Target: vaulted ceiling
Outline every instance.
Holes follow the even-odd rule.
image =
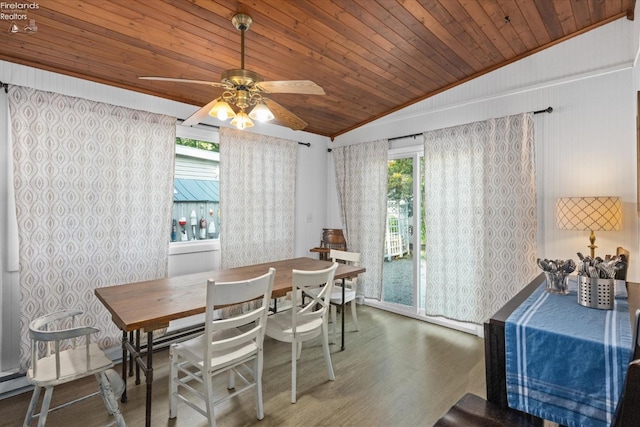
[[[215,0],[39,0],[33,9],[3,10],[4,14],[19,13],[29,19],[16,19],[20,32],[9,33],[10,21],[1,21],[0,59],[190,104],[195,110],[221,95],[222,89],[199,84],[141,80],[139,76],[158,76],[218,82],[224,70],[240,68],[241,36],[230,20],[238,12],[250,15],[254,21],[245,37],[245,68],[259,73],[267,80],[311,80],[323,88],[327,95],[271,94],[271,98],[309,124],[304,131],[333,137],[534,53],[617,19],[633,19],[635,0]],[[21,29],[33,20],[38,30],[30,34]]]

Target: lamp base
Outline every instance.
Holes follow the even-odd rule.
[[[592,244],[587,247],[590,248],[590,253],[591,259],[595,259],[595,248],[597,248],[597,246],[595,244],[596,237],[592,229],[591,231],[590,229],[591,233],[589,238],[590,242]]]

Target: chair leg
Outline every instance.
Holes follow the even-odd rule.
[[[355,326],[355,330],[358,331],[359,331],[359,325],[357,317],[356,306],[356,301],[355,299],[351,301],[351,306],[352,316]]]
[[[213,381],[211,375],[203,371],[203,377],[205,392],[205,407],[207,415],[209,427],[216,427],[216,424],[214,406]]]
[[[228,372],[228,384],[227,386],[228,390],[233,390],[235,387],[235,368],[231,368]]]
[[[292,343],[292,363],[291,386],[291,402],[296,404],[296,385],[297,365],[298,343],[294,340]]]
[[[37,403],[39,399],[40,392],[43,388],[35,385],[32,396],[23,425],[23,427],[29,427],[32,421],[33,417],[35,413]]]
[[[102,398],[109,414],[114,416],[118,427],[126,427],[126,424],[120,411],[116,396],[110,381],[105,370],[100,373],[95,375],[98,382]]]
[[[326,322],[326,316],[324,324],[323,322],[322,330],[323,350],[324,356],[329,378],[331,381],[335,380],[334,372],[332,366],[329,346],[328,335],[328,326]]]
[[[40,412],[38,427],[43,427],[45,426],[51,401],[53,389],[53,385],[49,387],[45,387],[45,393],[43,401]]]
[[[297,345],[297,349],[296,360],[300,359],[302,347],[302,342],[298,342]]]
[[[337,309],[335,305],[331,305],[330,310],[331,310],[332,330],[332,342],[330,343],[335,344],[336,342],[336,327]]]
[[[177,369],[178,361],[178,357],[174,351],[173,346],[170,349],[170,361],[169,384],[169,399],[170,409],[169,418],[173,419],[177,417],[177,402],[178,384],[178,380],[179,370]]]
[[[262,390],[262,374],[263,354],[261,349],[254,360],[254,378],[256,385],[256,403],[257,419],[261,421],[264,417],[264,412]]]

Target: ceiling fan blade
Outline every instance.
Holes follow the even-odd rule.
[[[263,98],[264,102],[274,115],[276,120],[282,123],[288,127],[294,130],[300,130],[304,129],[307,125],[307,123],[285,108],[279,104],[272,100],[267,98]]]
[[[191,126],[196,125],[203,121],[208,115],[209,111],[213,108],[214,104],[218,101],[219,98],[216,98],[198,110],[181,123],[181,125],[186,126]]]
[[[263,81],[256,84],[257,87],[262,91],[268,93],[289,93],[300,94],[321,95],[325,95],[324,89],[312,81],[308,80],[291,80],[289,81]]]
[[[144,80],[165,81],[181,83],[189,83],[202,84],[209,85],[215,87],[223,87],[223,84],[219,82],[215,82],[196,80],[185,79],[173,78],[163,77],[145,76],[141,76],[137,78]]]

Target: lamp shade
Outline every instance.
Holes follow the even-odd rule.
[[[235,113],[228,103],[223,100],[223,99],[219,97],[217,101],[209,112],[210,116],[217,118],[222,121],[224,121],[231,117],[231,118],[235,117]]]
[[[252,111],[248,114],[250,118],[261,122],[266,122],[274,119],[274,115],[264,103],[260,102],[261,103],[256,104]]]
[[[620,199],[617,197],[601,196],[602,197],[579,197],[559,198],[556,202],[556,225],[558,229],[574,230],[609,231],[620,230],[622,226],[622,208]]]
[[[237,113],[231,122],[231,124],[241,130],[247,128],[255,126],[249,117],[244,111],[245,110],[241,110],[241,111]]]

